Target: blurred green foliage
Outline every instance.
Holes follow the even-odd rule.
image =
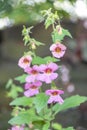
[[[29,24],[33,24],[37,22],[40,22],[42,19],[41,12],[40,14],[41,10],[45,10],[51,8],[54,10],[55,10],[54,6],[54,2],[57,1],[63,2],[67,0],[54,0],[56,1],[52,0],[39,0],[41,2],[38,2],[38,0],[4,0],[0,0],[0,18],[9,17],[7,18],[13,19],[15,24],[18,24],[23,23],[21,24],[28,22]],[[59,15],[64,17],[68,17],[69,15],[63,10],[58,10]],[[71,4],[73,4],[77,1],[75,0],[69,0]]]

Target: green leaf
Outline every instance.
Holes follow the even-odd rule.
[[[54,43],[61,41],[63,39],[63,35],[59,35],[57,31],[56,30],[52,32],[52,39]]]
[[[38,114],[44,107],[46,107],[49,96],[45,95],[47,94],[41,93],[37,95],[34,100],[35,107],[37,111]]]
[[[16,98],[17,97],[19,92],[23,92],[23,88],[14,84],[13,83],[9,92],[8,91],[8,96],[14,98]]]
[[[53,129],[58,130],[62,130],[62,126],[58,123],[53,123],[52,126]]]
[[[21,106],[31,106],[32,104],[32,102],[33,98],[22,97],[18,97],[20,98],[17,98],[10,103],[10,105]]]
[[[68,36],[68,37],[72,38],[72,36],[68,30],[66,29],[62,29],[63,33],[64,36]]]
[[[32,38],[31,39],[31,43],[33,43],[38,46],[42,45],[46,45],[45,44],[36,40]]]
[[[42,120],[40,117],[36,116],[33,110],[31,108],[29,111],[23,112],[18,115],[19,116],[14,117],[10,120],[9,121],[8,123],[12,125],[16,124],[19,125],[24,124],[28,124],[34,121]]]
[[[42,120],[37,121],[39,120],[35,121],[32,122],[35,127],[34,126],[35,129],[33,130],[37,129],[35,130],[42,130],[43,126],[45,123],[45,122],[46,121]]]
[[[32,62],[33,66],[35,64],[40,65],[41,64],[45,64],[45,60],[42,58],[38,56],[37,56],[33,58]]]
[[[45,29],[47,29],[53,22],[52,23],[52,18],[48,17],[45,22]]]
[[[6,89],[10,88],[13,83],[13,80],[11,79],[9,79],[6,85]]]
[[[47,63],[51,62],[55,62],[60,61],[60,60],[50,56],[48,56],[44,58],[45,62]]]
[[[76,130],[72,127],[67,127],[69,128],[62,128],[62,130]]]
[[[50,128],[50,123],[48,122],[44,125],[43,126],[42,130],[48,130],[49,126]]]
[[[70,108],[79,106],[79,105],[87,100],[87,97],[83,96],[75,95],[76,96],[72,96],[64,100],[64,103],[61,105],[58,104],[54,105],[52,109],[53,109],[54,112],[55,110],[55,114],[59,112]]]
[[[60,60],[50,56],[48,56],[44,58],[37,56],[33,58],[32,62],[33,66],[35,64],[39,65],[44,64],[46,64],[50,62],[56,62]]]
[[[63,128],[62,128],[61,124],[57,123],[53,123],[52,125],[53,129],[58,130],[74,130],[73,127]]]
[[[21,83],[25,83],[26,81],[25,80],[27,76],[27,74],[23,74],[23,75],[16,77],[15,80],[19,81]]]
[[[65,36],[67,36],[71,38],[72,38],[72,37],[68,30],[62,28],[62,33],[60,34],[59,35],[57,30],[54,30],[52,33],[52,39],[54,43],[59,42],[57,41],[62,41]]]
[[[35,41],[35,43],[37,46],[44,45],[46,45],[44,43],[37,41]]]

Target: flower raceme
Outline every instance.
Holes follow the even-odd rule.
[[[54,57],[49,56],[42,58],[36,55],[35,51],[34,51],[36,48],[37,47],[44,44],[40,42],[35,40],[35,39],[30,37],[30,35],[32,27],[26,28],[24,25],[24,28],[22,32],[24,42],[24,46],[25,45],[29,47],[29,51],[24,53],[26,54],[20,58],[18,62],[18,66],[23,69],[26,74],[21,76],[22,77],[17,78],[20,83],[24,83],[26,81],[25,85],[24,86],[24,90],[23,95],[29,98],[32,105],[31,104],[29,108],[29,105],[25,103],[28,101],[27,98],[21,98],[19,97],[11,103],[16,106],[17,106],[17,112],[12,113],[16,116],[12,118],[9,122],[9,123],[13,125],[10,130],[19,130],[38,129],[36,130],[45,129],[51,129],[52,127],[51,123],[54,118],[53,118],[58,112],[56,108],[55,110],[55,103],[58,103],[59,105],[63,104],[64,100],[61,96],[65,92],[56,87],[57,86],[55,82],[55,81],[58,76],[58,75],[57,71],[59,67],[55,62],[56,62],[59,60],[55,58],[62,58],[64,55],[66,50],[66,46],[65,45],[60,43],[62,39],[66,36],[67,36],[71,37],[70,33],[65,29],[62,28],[60,24],[59,16],[57,16],[57,11],[53,14],[52,12],[51,14],[51,9],[48,10],[42,11],[42,13],[45,17],[45,26],[46,30],[52,23],[53,30],[52,35],[52,39],[54,43],[50,46],[49,50],[50,50],[53,56]],[[43,87],[48,87],[49,83],[51,87],[50,89],[46,89],[44,93],[42,88],[41,90],[42,84],[44,81]],[[53,104],[48,107],[46,106],[52,103]],[[50,17],[52,21],[49,23]],[[68,105],[67,109],[70,105],[68,101]],[[22,104],[19,102],[23,100]],[[77,104],[81,103],[79,102],[79,100]],[[75,104],[71,105],[74,106],[75,106]],[[66,100],[65,103],[67,104]],[[66,109],[66,106],[65,107],[64,109]],[[59,23],[59,25],[56,24]],[[61,108],[60,111],[62,110]],[[49,118],[50,116],[50,120]]]
[[[39,93],[39,89],[42,84],[40,81],[37,81],[33,83],[26,83],[25,86],[26,92],[25,90],[24,94],[26,97],[30,97],[35,95]]]
[[[30,97],[38,94],[39,93],[39,89],[41,85],[42,87],[42,83],[40,81],[44,82],[48,84],[50,83],[58,77],[58,75],[55,71],[58,69],[58,65],[55,63],[51,62],[47,64],[41,64],[40,66],[36,65],[33,65],[31,68],[30,65],[32,60],[31,56],[23,56],[23,57],[19,59],[18,65],[22,68],[23,68],[25,72],[29,74],[26,78],[26,82],[27,82],[24,87],[25,89],[24,94],[26,97]],[[51,89],[50,90],[46,90],[46,94],[49,95],[50,95],[50,97],[48,101],[48,104],[53,103],[59,102],[57,103],[62,104],[64,102],[60,95],[61,94],[65,93],[61,90],[57,90]],[[63,47],[65,47],[66,50],[66,47],[59,43],[57,44],[56,44],[50,47],[50,50],[53,49],[55,50],[56,49],[59,49],[63,51]],[[63,55],[64,53],[65,52],[60,52],[63,53],[58,55]],[[56,48],[59,47],[61,48]],[[55,47],[55,49],[53,48]]]
[[[58,42],[59,43],[52,44],[50,47],[50,51],[51,51],[53,56],[57,58],[60,58],[64,56],[66,50],[66,46]]]
[[[45,94],[50,96],[48,100],[48,104],[54,103],[59,102],[57,103],[62,104],[64,101],[61,97],[60,95],[65,93],[63,92],[65,91],[53,89],[49,89],[48,91],[47,89],[45,93],[47,93]]]
[[[24,69],[27,67],[29,67],[31,63],[32,59],[33,58],[29,55],[24,55],[26,56],[21,57],[18,62],[19,67],[23,68]]]

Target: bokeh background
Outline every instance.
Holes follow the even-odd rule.
[[[52,11],[58,11],[58,13],[62,27],[63,27],[69,30],[72,35],[72,39],[66,37],[63,42],[68,48],[68,49],[64,57],[61,62],[62,68],[60,71],[61,76],[58,82],[59,83],[61,84],[65,92],[65,97],[66,97],[77,94],[84,96],[87,96],[87,0],[0,0],[0,130],[6,130],[10,127],[8,123],[8,119],[9,120],[11,116],[11,112],[12,108],[9,105],[12,99],[7,96],[7,92],[6,85],[7,81],[11,78],[13,79],[17,76],[21,75],[23,71],[19,68],[17,64],[19,59],[27,49],[28,48],[24,47],[22,33],[23,25],[29,26],[33,26],[31,37],[33,37],[40,41],[45,43],[47,47],[39,47],[37,50],[37,54],[43,57],[49,54],[50,54],[48,48],[52,42],[50,35],[52,28],[50,27],[46,30],[44,29],[44,25],[43,18],[40,12],[42,10],[52,8]],[[78,130],[87,130],[87,103],[82,103],[79,107],[71,109],[70,109],[59,114],[56,118],[56,122],[60,123],[65,127],[74,125],[73,126]]]

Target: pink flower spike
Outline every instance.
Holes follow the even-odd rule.
[[[60,90],[52,89],[48,90],[46,90],[46,93],[45,91],[46,95],[49,95],[50,96],[48,102],[48,104],[54,103],[59,102],[57,103],[61,104],[65,101],[61,98],[60,94],[64,94],[64,91]]]
[[[50,47],[50,51],[52,51],[53,56],[57,58],[60,58],[64,56],[62,55],[64,55],[66,50],[66,46],[60,43],[54,43],[56,44],[52,44]]]
[[[58,69],[58,65],[54,63],[50,63],[46,65],[42,64],[44,65],[40,65],[40,71],[43,72],[43,73],[39,75],[39,80],[47,83],[50,83],[59,76],[57,75],[59,74],[53,72],[56,71]]]
[[[26,55],[26,56],[21,57],[18,62],[18,66],[24,69],[27,67],[29,67],[31,63],[32,59],[33,58],[29,55]]]
[[[40,79],[38,79],[39,75],[39,66],[35,65],[31,68],[29,67],[28,66],[25,70],[25,73],[26,71],[29,75],[30,73],[30,75],[26,77],[26,82],[30,83],[33,82],[34,82]]]
[[[36,82],[31,84],[27,83],[26,82],[25,87],[28,87],[25,89],[29,89],[25,91],[24,94],[26,97],[30,97],[35,95],[39,93],[39,89],[42,84],[40,81],[38,81]]]

